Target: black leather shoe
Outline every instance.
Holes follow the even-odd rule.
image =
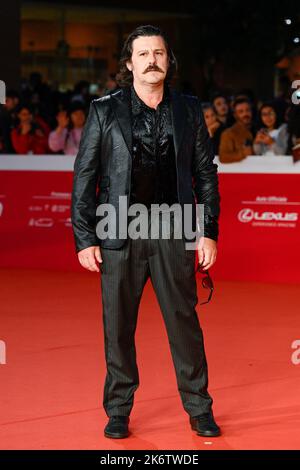
[[[190,417],[190,422],[192,430],[193,430],[197,431],[197,435],[205,437],[216,437],[220,435],[221,433],[220,427],[217,425],[214,419],[213,413],[211,410],[211,412],[195,416],[196,417]]]
[[[105,437],[112,438],[125,438],[129,436],[129,431],[128,427],[129,421],[129,416],[113,416],[111,417],[110,417],[108,422],[104,430],[104,433]]]

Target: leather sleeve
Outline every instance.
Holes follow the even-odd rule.
[[[229,128],[224,131],[221,136],[219,150],[219,159],[221,163],[228,163],[241,161],[245,158],[242,151],[242,148],[237,148],[231,129]]]
[[[198,204],[204,204],[204,236],[212,239],[218,241],[219,229],[220,199],[217,168],[219,166],[213,162],[215,156],[214,154],[212,141],[210,138],[204,118],[200,100],[197,98],[196,115],[196,137],[192,165],[192,173],[194,190]]]
[[[99,176],[100,160],[101,128],[98,113],[93,100],[90,104],[88,116],[81,136],[79,148],[74,165],[71,211],[71,217],[76,249],[77,252],[90,246],[95,246],[99,245],[99,241],[96,235],[96,198],[97,184]]]

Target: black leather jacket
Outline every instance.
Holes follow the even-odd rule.
[[[109,202],[115,207],[117,226],[119,210],[119,196],[128,195],[129,202],[131,186],[132,154],[132,139],[130,97],[130,87],[124,87],[91,102],[87,119],[81,138],[79,149],[75,160],[72,197],[71,216],[76,249],[77,252],[90,246],[99,246],[113,249],[120,248],[125,242],[125,238],[99,239],[96,233],[96,225],[101,216],[96,216],[96,207],[102,203]],[[171,88],[171,112],[176,160],[178,199],[181,205],[186,204],[195,205],[195,201],[204,204],[204,236],[217,240],[219,231],[220,197],[218,186],[217,164],[213,163],[214,156],[212,144],[204,119],[200,101],[197,97],[179,93]]]

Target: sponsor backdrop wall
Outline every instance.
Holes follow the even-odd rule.
[[[299,221],[300,199],[300,162],[294,164],[291,157],[285,156],[279,157],[248,157],[245,161],[226,165],[218,162],[221,200],[220,235],[218,246],[218,259],[211,272],[215,279],[230,280],[245,280],[279,282],[300,282],[300,230]],[[66,270],[84,270],[78,263],[73,241],[70,216],[70,209],[74,156],[32,156],[0,155],[0,267],[38,268]]]

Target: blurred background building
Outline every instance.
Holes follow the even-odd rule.
[[[251,89],[255,95],[268,99],[282,87],[281,76],[285,75],[288,64],[288,55],[300,46],[299,2],[275,0],[272,4],[258,1],[242,2],[235,0],[200,2],[188,0],[184,2],[174,1],[170,3],[154,0],[146,4],[139,1],[109,1],[99,0],[31,1],[12,0],[1,3],[1,78],[5,80],[9,88],[19,86],[20,80],[28,78],[32,72],[40,72],[47,83],[64,90],[72,87],[81,80],[87,80],[95,86],[117,71],[120,49],[127,34],[136,26],[145,23],[157,24],[167,32],[180,65],[178,88],[192,90],[206,100],[213,89],[232,90]],[[300,77],[300,64],[295,67]]]

